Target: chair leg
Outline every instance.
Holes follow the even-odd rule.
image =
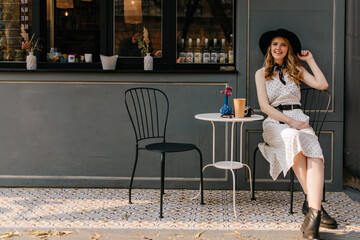
[[[136,151],[135,160],[134,164],[131,178],[130,182],[129,191],[129,204],[132,204],[131,199],[131,193],[133,181],[134,177],[137,164],[138,158],[138,147],[136,144]]]
[[[254,151],[253,156],[252,176],[252,195],[251,200],[256,200],[255,197],[255,174],[256,160],[256,156],[258,149],[259,151],[258,145]]]
[[[323,191],[323,197],[322,202],[326,202],[325,195],[325,182],[324,180]]]
[[[163,218],[163,203],[164,187],[164,181],[165,165],[165,153],[161,153],[161,183],[160,200],[160,216],[158,217]]]
[[[289,213],[291,214],[295,213],[293,211],[293,199],[294,183],[294,172],[292,168],[290,170],[290,209]]]
[[[200,158],[200,189],[201,199],[200,204],[203,205],[204,205],[203,189],[203,176],[202,165],[203,167],[202,155],[201,151],[196,147],[197,152],[198,151]]]
[[[248,169],[249,174],[249,178],[250,178],[249,182],[250,184],[250,188],[251,200],[254,200],[252,198],[253,194],[252,179],[252,175],[250,167],[246,164],[242,164]]]

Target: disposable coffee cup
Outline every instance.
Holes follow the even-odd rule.
[[[244,114],[246,99],[244,98],[234,98],[234,108],[235,118],[244,118]]]
[[[92,54],[90,53],[86,53],[84,54],[85,62],[90,63],[92,62]]]

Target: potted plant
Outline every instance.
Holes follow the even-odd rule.
[[[138,43],[138,47],[141,51],[142,56],[144,56],[144,70],[153,70],[153,58],[150,54],[149,50],[150,42],[148,30],[144,27],[143,28],[143,35],[141,35],[138,33],[136,33],[133,37],[133,42],[137,42]]]
[[[34,39],[35,35],[34,33],[30,39],[29,38],[23,24],[21,26],[21,35],[24,40],[22,43],[21,49],[26,51],[28,54],[26,58],[26,66],[28,70],[33,70],[37,68],[37,59],[34,53],[36,50],[40,50],[40,43],[39,45],[40,38],[39,38],[36,40]]]
[[[227,87],[219,93],[224,94],[224,104],[220,109],[220,113],[223,115],[228,115],[232,114],[232,109],[228,104],[228,96],[229,98],[232,94],[232,89],[233,91],[232,87],[228,86]]]

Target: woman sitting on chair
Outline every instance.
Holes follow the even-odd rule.
[[[285,176],[289,169],[293,168],[306,196],[302,211],[306,216],[301,228],[303,235],[306,239],[320,239],[319,232],[319,226],[330,228],[337,228],[337,222],[328,215],[321,205],[324,180],[324,157],[317,137],[309,124],[309,118],[300,108],[300,81],[313,88],[323,90],[328,88],[327,80],[317,65],[310,51],[301,49],[300,41],[294,33],[284,29],[279,29],[266,32],[261,36],[259,44],[262,52],[265,56],[264,66],[256,72],[255,79],[259,104],[262,112],[268,115],[267,119],[263,122],[263,136],[265,143],[259,144],[259,148],[263,155],[270,164],[270,175],[275,180],[282,171]],[[306,61],[313,72],[313,76],[299,63],[298,59]]]

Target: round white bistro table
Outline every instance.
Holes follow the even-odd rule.
[[[234,117],[230,118],[223,118],[220,113],[206,113],[202,114],[198,114],[194,117],[199,120],[207,121],[211,122],[213,129],[213,140],[212,163],[205,166],[202,171],[204,171],[207,167],[212,166],[220,169],[229,170],[232,172],[233,180],[233,204],[234,214],[237,219],[235,203],[235,177],[234,170],[239,169],[243,167],[247,167],[249,171],[250,181],[250,189],[251,195],[253,190],[252,187],[252,180],[250,167],[246,164],[243,163],[242,158],[242,135],[243,125],[245,122],[249,122],[263,120],[264,117],[260,115],[252,115],[251,117],[237,118]],[[217,161],[216,163],[215,156],[215,126],[214,122],[232,123],[231,130],[231,146],[230,161]],[[234,127],[237,122],[241,123],[240,130],[240,143],[239,147],[240,151],[239,161],[234,161],[233,157],[234,149]]]

